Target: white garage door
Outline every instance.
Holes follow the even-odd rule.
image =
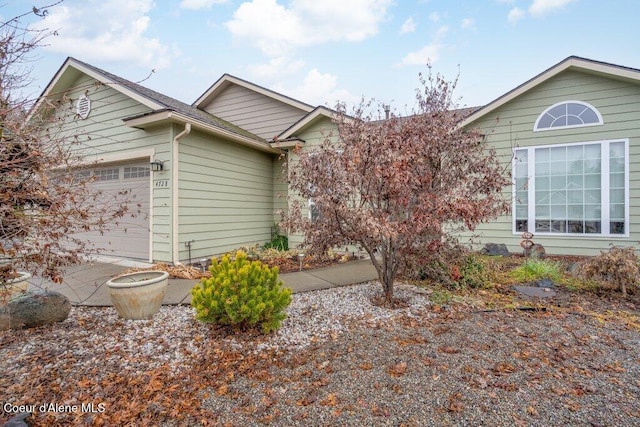
[[[109,255],[146,260],[149,260],[149,211],[150,189],[150,173],[149,161],[108,165],[91,170],[96,180],[91,184],[96,190],[102,191],[101,199],[108,200],[124,190],[128,190],[127,198],[129,207],[129,211],[102,235],[98,233],[83,233],[87,240],[94,244],[96,248],[102,248],[105,255]]]

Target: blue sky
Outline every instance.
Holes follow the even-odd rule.
[[[133,81],[142,80],[156,70],[143,85],[190,104],[224,73],[232,74],[314,105],[334,106],[337,99],[353,104],[363,96],[391,104],[399,112],[412,110],[419,72],[425,72],[428,60],[435,71],[452,80],[460,72],[457,94],[461,106],[478,106],[489,102],[570,55],[575,55],[640,69],[640,3],[636,0],[369,0],[166,0],[66,0],[52,9],[46,19],[29,18],[23,23],[57,31],[38,52],[32,75],[35,80],[29,92],[37,97],[69,55]],[[5,20],[29,10],[31,5],[44,6],[54,0],[10,1],[0,8],[0,16]]]

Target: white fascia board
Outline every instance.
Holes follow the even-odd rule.
[[[231,84],[235,84],[294,107],[304,111],[309,112],[313,110],[313,107],[305,103],[268,89],[239,78],[227,74],[225,74],[217,81],[202,95],[191,105],[197,108],[201,108],[217,96],[217,94]]]
[[[279,149],[272,147],[266,142],[259,141],[222,129],[170,110],[165,110],[159,112],[150,114],[135,118],[123,120],[127,126],[143,129],[149,125],[158,124],[166,121],[168,122],[184,124],[191,123],[193,128],[207,133],[213,134],[261,151],[276,154],[282,153]]]
[[[573,68],[577,70],[589,72],[632,80],[638,82],[640,81],[640,71],[610,64],[602,63],[575,57],[570,57],[538,75],[488,104],[459,123],[458,127],[462,128],[491,112],[510,101],[569,68]]]
[[[68,58],[58,71],[54,76],[37,101],[27,119],[29,120],[34,112],[38,110],[45,99],[59,95],[56,93],[52,93],[53,89],[69,68],[73,68],[104,84],[109,86],[140,103],[154,110],[163,108],[164,106],[152,101],[136,92],[129,89],[107,78],[103,75],[79,63],[72,58]]]
[[[294,133],[302,129],[317,119],[318,117],[323,116],[330,119],[334,119],[336,114],[337,113],[325,107],[316,107],[314,110],[303,117],[297,122],[281,133],[277,138],[276,142],[277,144],[277,140],[284,140],[289,138],[294,135]]]

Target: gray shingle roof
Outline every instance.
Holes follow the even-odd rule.
[[[74,58],[74,61],[92,70],[117,84],[125,87],[135,92],[141,96],[163,106],[163,108],[154,112],[166,110],[171,110],[204,123],[232,133],[258,141],[264,141],[263,139],[251,133],[220,118],[175,99],[113,74],[89,64],[78,60]]]

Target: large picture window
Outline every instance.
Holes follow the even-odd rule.
[[[528,231],[535,234],[596,235],[628,235],[628,140],[614,140],[573,144],[519,148],[514,150],[514,164],[513,168],[514,184],[514,233]]]

